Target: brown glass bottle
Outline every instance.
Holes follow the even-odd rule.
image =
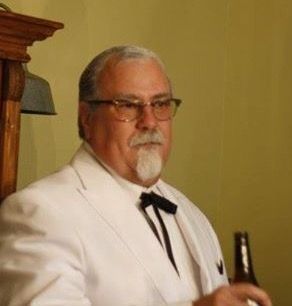
[[[238,282],[246,282],[251,283],[257,286],[259,286],[258,282],[255,275],[253,268],[251,253],[249,243],[249,238],[247,232],[234,232],[235,252],[235,268],[233,282],[237,283]]]

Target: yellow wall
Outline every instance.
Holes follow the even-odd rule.
[[[138,44],[152,49],[159,53],[164,60],[175,86],[176,96],[185,100],[175,121],[175,141],[172,155],[165,173],[166,179],[177,186],[199,205],[212,221],[221,241],[230,276],[233,268],[232,232],[238,228],[250,231],[255,266],[259,281],[271,294],[276,306],[292,306],[292,298],[290,293],[292,269],[291,257],[292,245],[291,241],[292,227],[291,217],[292,139],[292,20],[292,1],[286,0],[72,0],[12,0],[4,2],[17,12],[58,21],[65,23],[65,29],[56,33],[54,37],[34,45],[30,50],[33,59],[28,67],[31,71],[48,79],[52,88],[58,116],[50,117],[22,115],[20,167],[19,165],[19,187],[54,170],[68,160],[79,143],[76,126],[77,84],[79,74],[87,62],[97,53],[107,47],[118,44]]]

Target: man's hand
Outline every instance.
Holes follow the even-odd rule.
[[[210,294],[205,296],[199,300],[193,303],[193,306],[248,306],[248,299],[256,302],[260,306],[273,306],[270,299],[266,292],[261,289],[250,284],[244,283],[238,283],[228,286],[223,286],[219,288]]]

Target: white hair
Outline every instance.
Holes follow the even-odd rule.
[[[141,147],[138,151],[138,158],[136,168],[137,175],[141,181],[145,182],[146,181],[155,178],[159,176],[162,170],[163,165],[161,156],[160,155],[157,148],[152,148],[148,149]]]
[[[129,45],[123,46],[117,46],[107,49],[101,53],[96,56],[87,66],[81,75],[79,82],[79,101],[87,101],[97,99],[99,98],[100,88],[100,83],[99,82],[100,76],[109,61],[114,58],[119,62],[128,59],[153,59],[160,65],[162,69],[166,74],[165,70],[164,65],[158,55],[152,51],[142,47]],[[78,122],[79,128],[79,136],[84,139],[84,132],[79,118]]]

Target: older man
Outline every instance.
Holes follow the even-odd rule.
[[[173,97],[170,82],[158,57],[151,51],[136,46],[123,46],[109,49],[98,55],[87,67],[80,78],[79,132],[84,141],[71,162],[58,172],[35,183],[7,198],[1,209],[0,233],[0,305],[113,305],[163,305],[173,303],[201,306],[246,306],[248,297],[266,306],[270,305],[270,300],[263,291],[247,284],[228,286],[221,251],[216,237],[204,214],[178,191],[158,178],[170,152],[172,131],[172,119],[181,101]]]

